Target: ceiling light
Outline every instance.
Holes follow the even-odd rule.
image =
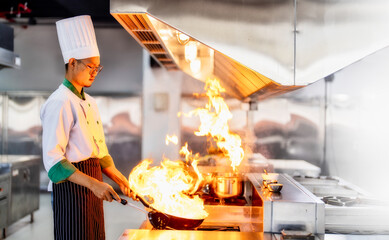
[[[185,57],[186,61],[192,61],[196,59],[197,57],[197,43],[193,41],[189,41],[185,46]]]
[[[190,39],[189,36],[186,35],[182,33],[177,31],[176,35],[177,37],[178,42],[183,45],[185,45],[189,40]]]

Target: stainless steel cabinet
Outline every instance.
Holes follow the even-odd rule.
[[[10,168],[8,164],[4,164],[0,161],[0,227],[1,233],[0,239],[2,238],[1,237],[5,237],[5,228],[7,227],[8,215],[8,207],[10,187]]]
[[[29,214],[32,214],[34,211],[39,209],[39,170],[40,158],[31,156],[9,156],[8,161],[11,166],[11,182],[9,207],[8,220],[8,225],[12,224],[21,218]]]
[[[39,170],[41,159],[39,156],[27,155],[3,155],[0,162],[3,168],[8,168],[9,170],[8,180],[1,181],[2,185],[7,190],[6,201],[0,201],[0,210],[2,218],[5,216],[4,224],[2,219],[0,227],[5,229],[6,227],[31,213],[31,221],[33,221],[33,212],[39,209]],[[5,230],[4,230],[3,234],[5,237]],[[2,199],[1,194],[0,199]]]
[[[1,168],[0,171],[0,229],[2,229],[6,227],[7,226],[8,206],[9,189],[10,177],[9,171],[2,171],[4,170],[8,170],[8,168]]]

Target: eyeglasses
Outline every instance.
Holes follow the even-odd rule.
[[[104,68],[102,67],[104,66],[100,65],[96,67],[94,67],[90,66],[79,60],[77,61],[80,62],[87,67],[90,71],[89,73],[91,74],[96,73],[96,75]]]

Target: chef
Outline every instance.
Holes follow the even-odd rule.
[[[110,201],[114,199],[120,202],[120,197],[109,184],[102,182],[102,172],[118,184],[123,194],[131,196],[128,181],[116,168],[112,158],[108,153],[101,120],[95,100],[84,92],[84,88],[90,87],[98,74],[103,68],[100,64],[100,57],[93,26],[90,16],[85,15],[61,20],[56,23],[58,38],[66,69],[65,78],[60,86],[50,96],[41,109],[43,161],[51,181],[48,188],[52,193],[54,224],[54,239],[85,239],[105,239],[103,200]]]

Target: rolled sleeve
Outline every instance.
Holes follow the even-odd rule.
[[[51,168],[48,173],[48,175],[50,179],[53,183],[57,183],[65,180],[74,173],[77,169],[74,165],[71,164],[68,160],[64,159],[63,159],[52,167]]]
[[[99,160],[100,165],[102,169],[112,166],[114,166],[114,163],[112,157],[109,155],[106,156],[100,159]]]

